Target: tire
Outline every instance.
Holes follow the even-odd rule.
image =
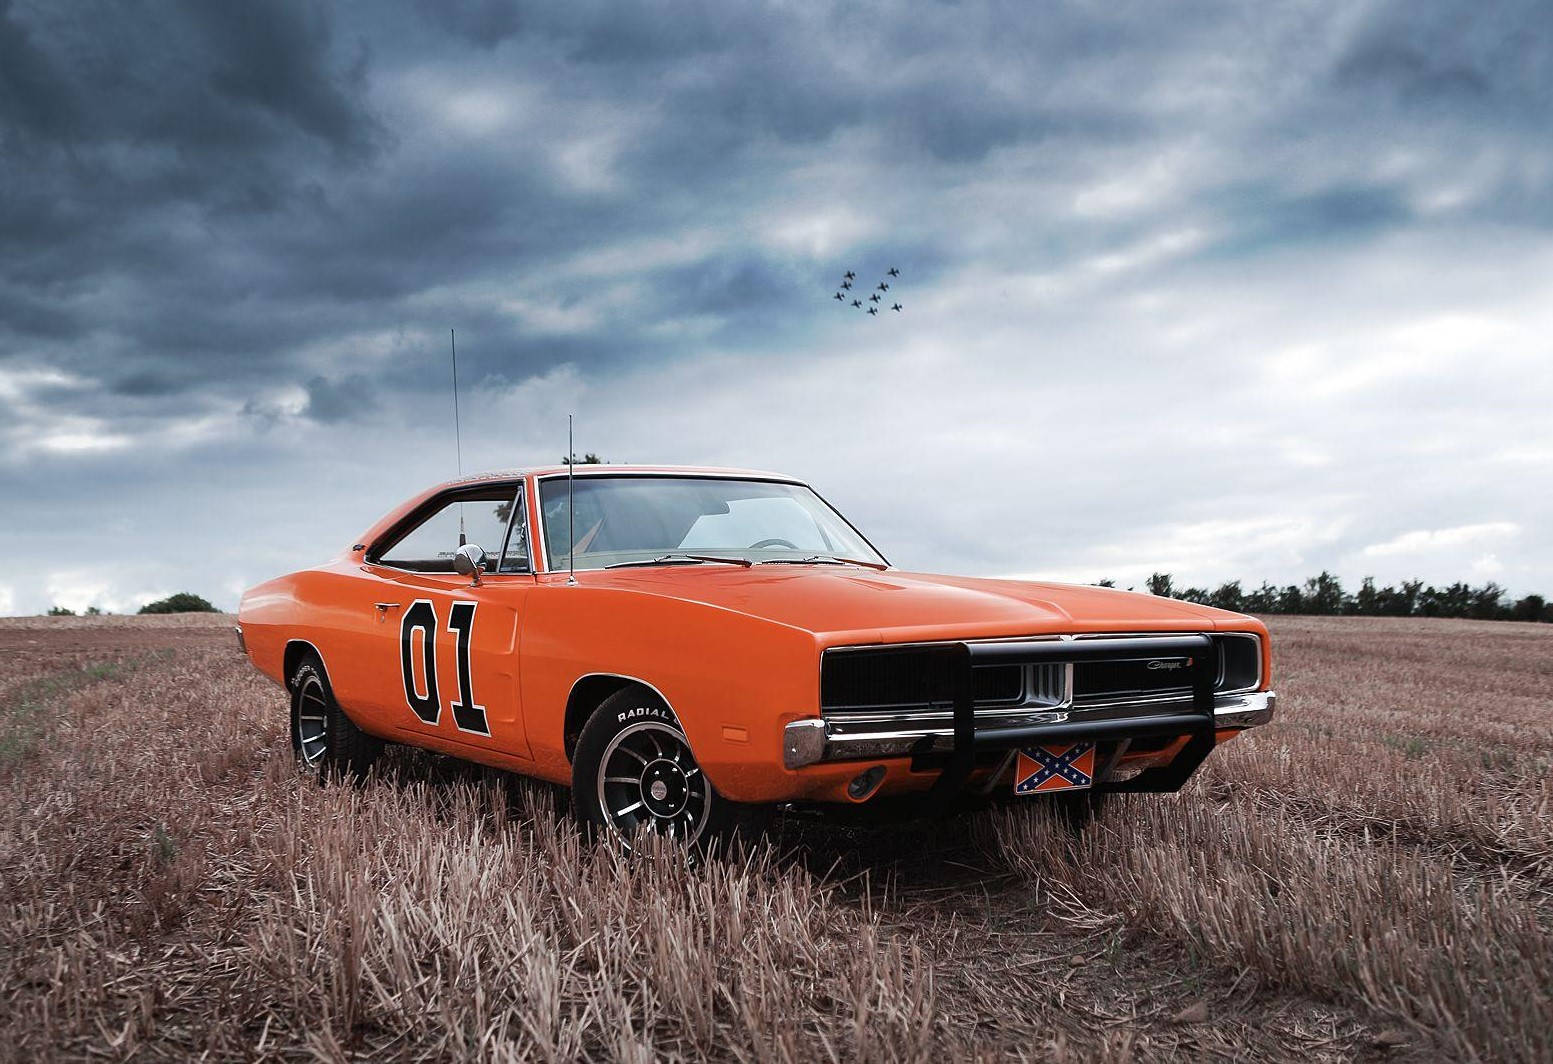
[[[290,680],[291,700],[291,742],[300,767],[317,773],[321,780],[339,778],[362,779],[383,749],[383,741],[358,728],[339,706],[333,695],[327,676],[318,657],[308,654],[298,665]]]
[[[644,688],[628,687],[603,700],[584,726],[573,757],[572,811],[591,837],[607,837],[628,852],[643,833],[661,834],[700,849],[725,836],[733,821],[734,805],[717,794],[695,760],[685,735],[671,709],[656,694]]]

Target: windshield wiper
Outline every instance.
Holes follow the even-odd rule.
[[[606,569],[675,564],[692,564],[710,562],[719,562],[748,568],[753,564],[749,559],[673,552],[655,558],[613,563],[605,566]]]
[[[821,564],[854,565],[883,571],[889,567],[882,563],[831,555],[812,555],[801,558],[781,558],[765,560],[758,564]]]

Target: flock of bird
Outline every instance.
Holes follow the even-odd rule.
[[[839,287],[833,298],[845,306],[850,295],[850,307],[854,309],[865,309],[868,315],[877,315],[883,298],[881,294],[890,291],[890,283],[882,278],[873,292],[868,296],[866,309],[863,300],[852,295],[856,274],[849,269],[844,275]],[[900,271],[892,266],[887,272],[887,277],[893,279],[899,277]],[[902,305],[896,301],[889,309],[899,313],[902,309]]]

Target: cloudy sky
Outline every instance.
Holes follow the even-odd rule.
[[[676,3],[637,13],[610,3],[424,0],[402,4],[0,1],[0,614],[94,605],[118,611],[184,588],[232,608],[244,585],[328,557],[404,496],[454,473],[447,335],[458,328],[466,470],[556,461],[575,410],[579,447],[618,460],[754,466],[801,474],[852,516],[897,565],[939,571],[1139,582],[1155,569],[1194,583],[1300,579],[1326,567],[1345,578],[1497,581],[1517,592],[1553,592],[1553,39],[1541,3],[1068,4]],[[844,269],[871,285],[893,265],[901,311],[871,318],[831,298]]]

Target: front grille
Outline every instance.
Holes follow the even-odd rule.
[[[946,648],[925,647],[905,649],[872,649],[832,651],[824,655],[821,677],[821,707],[826,714],[880,711],[951,710],[954,702],[956,677],[961,658]],[[1024,705],[1059,705],[1066,697],[1063,665],[998,665],[977,667],[972,670],[973,696],[978,709]]]
[[[971,670],[977,712],[1016,714],[1026,710],[1070,706],[1076,709],[1110,707],[1127,703],[1143,704],[1191,699],[1192,657],[1179,653],[1139,658],[1134,646],[1129,657],[1095,661],[984,665]],[[858,717],[917,712],[946,714],[953,709],[957,671],[962,665],[962,652],[945,645],[906,646],[834,649],[823,654],[821,670],[821,707],[823,714]],[[1253,635],[1230,634],[1214,637],[1218,691],[1251,690],[1260,680],[1260,643]]]
[[[1123,699],[1131,697],[1150,698],[1191,691],[1191,659],[1183,657],[1167,657],[1154,659],[1083,662],[1074,665],[1074,700],[1076,704]]]

